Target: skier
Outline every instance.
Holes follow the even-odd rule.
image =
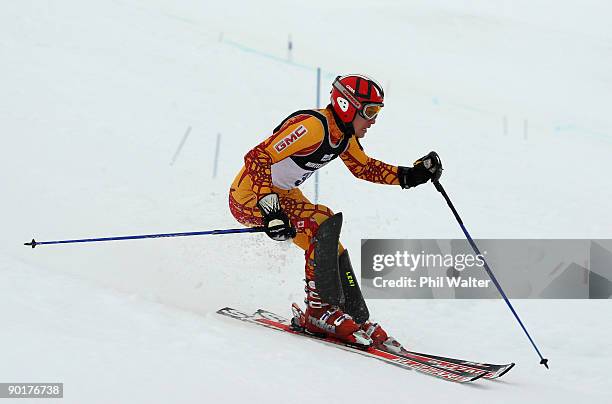
[[[384,93],[382,87],[374,80],[363,75],[352,74],[338,77],[333,81],[330,104],[324,109],[296,111],[281,122],[273,131],[272,135],[249,151],[244,158],[245,163],[231,185],[229,196],[229,207],[234,217],[245,226],[264,226],[267,235],[274,240],[281,241],[293,239],[293,243],[305,251],[306,313],[293,303],[294,323],[309,332],[333,337],[346,342],[370,346],[400,346],[380,325],[369,321],[369,314],[353,273],[347,251],[338,240],[341,222],[341,214],[334,215],[327,206],[310,202],[297,188],[316,171],[339,156],[355,177],[379,184],[398,185],[405,189],[439,179],[443,167],[438,155],[433,151],[416,161],[412,167],[394,166],[369,157],[365,154],[359,141],[376,121],[378,114],[384,105]]]

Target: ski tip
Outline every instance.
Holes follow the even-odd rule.
[[[473,377],[474,378],[469,379],[470,382],[477,380],[485,376],[489,372],[485,371],[481,373]]]
[[[548,370],[549,368],[548,363],[548,359],[542,358],[542,361],[541,359],[540,364],[544,365]]]
[[[494,378],[497,378],[501,377],[510,371],[515,365],[515,363],[509,363],[506,368],[499,374]]]

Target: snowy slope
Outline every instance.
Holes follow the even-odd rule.
[[[0,380],[64,380],[67,402],[95,401],[150,402],[179,393],[177,403],[217,396],[240,381],[246,388],[231,390],[232,402],[254,397],[260,401],[273,388],[274,400],[341,397],[336,389],[308,389],[302,380],[309,376],[316,387],[346,381],[347,374],[372,376],[372,388],[355,392],[355,401],[393,400],[399,393],[465,402],[503,396],[510,403],[546,397],[553,403],[588,397],[595,403],[611,393],[600,372],[612,355],[608,342],[610,335],[609,302],[520,301],[515,304],[553,367],[546,373],[500,301],[377,301],[370,303],[375,318],[413,349],[490,361],[515,361],[519,364],[504,381],[471,387],[448,385],[424,376],[405,374],[332,349],[219,318],[213,312],[226,304],[247,310],[262,306],[281,313],[302,297],[302,253],[291,245],[273,243],[261,235],[219,236],[26,249],[20,244],[34,236],[39,240],[231,227],[238,227],[226,208],[227,190],[247,151],[294,109],[314,107],[315,66],[323,67],[323,95],[336,72],[366,72],[380,79],[388,93],[385,110],[364,141],[367,153],[390,163],[405,164],[435,148],[446,164],[443,182],[475,237],[610,237],[612,188],[606,164],[612,150],[610,25],[608,3],[591,1],[575,6],[544,2],[501,2],[499,7],[485,2],[340,2],[328,3],[152,1],[81,2],[71,1],[41,3],[33,1],[11,2],[0,15],[1,84],[0,113],[3,153],[0,169],[2,225],[0,240],[2,310],[12,320],[0,343],[17,349],[4,354]],[[448,209],[432,186],[407,192],[355,181],[339,162],[321,172],[321,201],[345,216],[342,240],[358,263],[360,238],[462,237]],[[212,178],[214,143],[219,132],[222,138],[218,177]],[[99,389],[82,369],[107,380],[117,394]],[[294,64],[283,63],[288,33],[294,38]],[[169,164],[187,127],[193,128],[174,166]],[[366,28],[347,31],[347,21],[363,21]],[[304,191],[313,196],[311,182]],[[279,381],[272,388],[265,379]]]
[[[209,313],[204,316],[145,301],[135,295],[123,294],[63,275],[42,271],[17,260],[4,258],[0,265],[0,303],[5,310],[2,340],[4,365],[0,371],[0,379],[8,381],[64,381],[65,402],[107,403],[112,402],[138,403],[163,402],[197,403],[221,400],[225,402],[288,402],[305,403],[320,399],[324,402],[392,402],[408,400],[469,403],[479,401],[571,403],[583,400],[594,403],[606,403],[610,392],[607,374],[601,371],[612,357],[609,348],[609,325],[603,328],[595,313],[609,310],[607,301],[519,301],[517,307],[537,331],[538,340],[551,358],[551,371],[545,371],[537,362],[506,314],[496,301],[457,301],[451,305],[441,302],[396,302],[372,307],[400,338],[419,349],[477,359],[500,361],[515,360],[520,364],[501,380],[460,385],[409,372],[311,341],[238,322]],[[568,324],[574,329],[589,330],[580,334],[570,332]]]

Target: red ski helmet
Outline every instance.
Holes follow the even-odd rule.
[[[350,74],[352,75],[338,76],[333,82],[331,94],[331,105],[336,113],[344,123],[351,123],[358,112],[364,119],[373,119],[378,113],[383,106],[384,92],[381,86],[374,80],[364,75]]]

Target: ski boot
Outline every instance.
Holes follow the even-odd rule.
[[[302,332],[306,332],[324,338],[333,338],[340,341],[366,348],[372,346],[372,340],[367,334],[349,315],[342,312],[338,307],[328,305],[318,308],[313,308],[309,305],[304,313],[296,303],[292,303],[292,307],[293,317],[291,321],[292,329]]]
[[[400,354],[403,349],[402,345],[393,337],[388,336],[387,334],[378,323],[374,323],[367,321],[361,325],[361,329],[372,339],[374,347],[396,354]]]

